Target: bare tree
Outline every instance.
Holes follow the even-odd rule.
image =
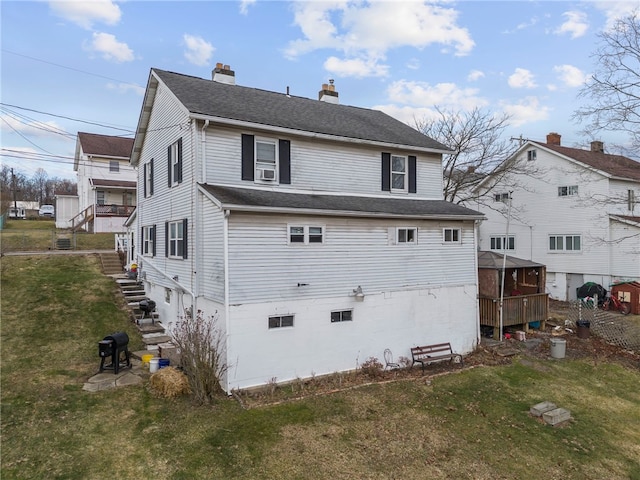
[[[508,125],[509,115],[498,116],[488,111],[476,108],[468,112],[445,111],[436,106],[437,116],[433,119],[416,120],[415,125],[418,130],[452,149],[452,153],[444,155],[443,162],[444,180],[443,187],[444,199],[450,202],[463,203],[478,200],[479,193],[474,189],[482,180],[485,184],[484,193],[504,178],[507,173],[519,168],[518,162],[505,162],[514,150],[513,146],[501,137]]]
[[[617,20],[613,27],[599,34],[600,44],[592,55],[596,62],[596,70],[580,91],[579,98],[585,98],[591,101],[589,105],[578,109],[572,117],[579,122],[585,122],[584,133],[592,137],[594,133],[605,131],[620,131],[628,134],[631,142],[631,147],[637,150],[640,146],[640,9],[628,16]]]
[[[47,184],[49,180],[47,172],[43,168],[38,168],[33,177],[32,181],[36,191],[37,199],[40,204],[45,204],[49,197],[48,192],[49,189]]]

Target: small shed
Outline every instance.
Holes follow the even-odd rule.
[[[504,266],[504,294],[502,314],[503,320],[503,327],[519,326],[526,331],[532,326],[538,326],[547,320],[548,312],[548,295],[545,291],[546,273],[546,266],[535,262],[507,255],[506,258],[501,254],[489,251],[479,251],[478,256],[478,276],[479,292],[480,324],[484,326],[493,327],[495,338],[499,339],[501,290],[502,286],[502,275]]]
[[[631,306],[631,313],[635,315],[640,314],[640,283],[634,281],[632,282],[624,282],[613,284],[611,287],[611,295],[615,297],[622,302],[629,303]]]

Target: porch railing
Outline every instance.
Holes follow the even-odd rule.
[[[136,206],[124,205],[111,204],[107,205],[96,205],[96,217],[120,216],[128,217],[134,210]]]
[[[543,322],[547,320],[548,316],[548,294],[537,294],[505,297],[503,305],[503,326],[508,326],[526,324],[539,321]],[[499,328],[500,324],[500,298],[479,298],[480,320],[480,324]]]
[[[91,205],[79,213],[70,220],[71,224],[71,230],[75,232],[81,228],[90,221],[94,219],[94,214],[93,205]]]

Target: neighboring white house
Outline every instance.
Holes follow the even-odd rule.
[[[134,139],[79,132],[76,147],[74,166],[78,179],[78,209],[72,217],[64,219],[65,224],[74,229],[81,228],[93,233],[110,232],[126,232],[124,223],[136,206],[136,187],[137,173],[129,161]],[[69,203],[70,199],[64,197],[63,201]],[[59,204],[58,209],[65,206]]]
[[[324,85],[317,100],[235,85],[235,72],[219,63],[209,80],[156,69],[151,69],[130,163],[138,169],[140,190],[136,212],[138,265],[148,295],[156,302],[162,323],[168,328],[189,310],[217,317],[224,334],[229,371],[222,383],[225,391],[249,387],[354,369],[370,357],[381,359],[387,347],[397,356],[409,356],[411,346],[450,341],[457,353],[470,353],[479,342],[476,225],[482,214],[442,200],[442,156],[446,147],[381,112],[339,104],[334,85]]]
[[[509,255],[527,259],[546,265],[547,271],[546,291],[554,298],[565,300],[576,300],[576,289],[586,282],[596,282],[609,290],[612,282],[626,280],[640,280],[640,208],[637,204],[640,194],[640,163],[624,156],[605,154],[602,142],[592,142],[589,150],[561,146],[561,136],[554,132],[547,136],[547,143],[528,141],[507,161],[530,165],[533,174],[520,173],[507,175],[498,185],[485,193],[493,200],[493,209],[467,204],[484,212],[488,220],[481,221],[479,244],[482,249],[503,252],[506,246]],[[510,191],[512,206],[507,240],[507,216]]]
[[[38,214],[39,202],[35,201],[11,201],[9,204],[8,217],[15,219],[25,219],[30,216],[36,217]]]

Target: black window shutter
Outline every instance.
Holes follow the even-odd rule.
[[[165,222],[165,257],[169,257],[169,222]]]
[[[183,161],[182,150],[183,152],[182,145],[182,139],[181,137],[178,141],[178,166],[177,179],[176,179],[178,183],[182,183],[183,178],[182,171]]]
[[[290,159],[290,141],[281,139],[279,142],[279,183],[284,184],[291,184]]]
[[[185,218],[183,221],[183,258],[186,259],[188,258],[188,220]]]
[[[152,158],[149,163],[149,182],[150,190],[147,195],[153,195],[154,191],[154,161]]]
[[[141,238],[140,247],[140,254],[144,255],[145,254],[144,249],[144,243],[145,239],[144,234],[144,227],[141,227],[140,234],[140,240]]]
[[[382,191],[391,191],[391,157],[390,153],[382,152]]]
[[[147,171],[148,165],[145,163],[143,166],[143,195],[146,199],[147,195],[147,176],[148,172]]]
[[[417,161],[416,156],[409,156],[408,159],[409,163],[408,168],[408,185],[409,193],[417,193]]]
[[[252,135],[242,134],[242,180],[247,180],[254,181],[254,174],[255,170],[254,165],[254,136]]]
[[[156,257],[156,225],[153,225],[152,229],[151,227],[152,243],[152,256]]]
[[[168,150],[168,187],[171,188],[172,184],[172,168],[171,149],[171,145],[169,145]]]

